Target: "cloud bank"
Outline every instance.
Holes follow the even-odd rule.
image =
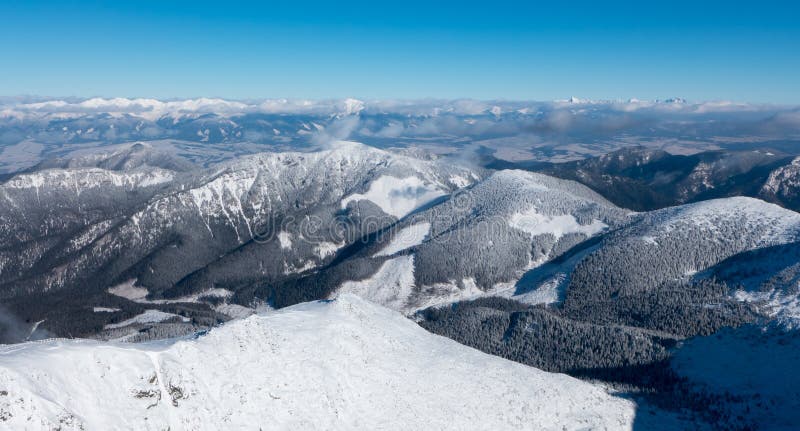
[[[408,100],[303,100],[275,99],[238,101],[210,98],[175,100],[104,98],[79,99],[75,98],[54,99],[31,97],[0,97],[0,150],[26,141],[45,144],[44,156],[73,144],[100,145],[140,141],[173,140],[206,146],[205,160],[212,161],[244,152],[265,151],[264,145],[280,148],[321,147],[334,141],[350,139],[381,147],[420,146],[452,153],[464,148],[514,159],[566,160],[600,153],[627,145],[645,145],[681,152],[690,152],[727,147],[743,148],[754,143],[789,152],[795,151],[800,143],[800,107],[742,103],[722,101],[692,102],[677,98],[664,100],[587,100],[576,98],[552,101]],[[208,153],[208,144],[244,144],[217,148],[218,155]],[[0,160],[0,171],[13,169]]]
[[[734,112],[775,112],[792,108],[773,105],[759,105],[726,101],[690,102],[677,98],[664,100],[646,101],[634,99],[626,100],[597,101],[574,98],[546,102],[526,101],[483,101],[466,99],[456,100],[374,100],[364,101],[350,98],[337,100],[275,99],[240,101],[215,98],[202,98],[165,101],[145,98],[123,98],[53,99],[26,97],[1,97],[0,102],[0,112],[5,116],[76,114],[125,114],[149,119],[186,114],[244,115],[249,113],[327,115],[380,114],[391,114],[417,116],[463,115],[470,116],[490,114],[496,117],[511,115],[534,115],[549,111],[592,111],[635,112],[646,111],[679,114],[700,114]]]

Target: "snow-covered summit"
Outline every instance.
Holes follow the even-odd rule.
[[[643,226],[647,231],[646,236],[656,238],[667,235],[674,231],[683,232],[687,226],[709,233],[718,241],[745,242],[748,249],[788,243],[800,239],[800,214],[758,199],[747,197],[731,197],[705,201],[673,207],[647,213],[643,218]]]
[[[628,212],[617,207],[587,187],[573,181],[559,179],[541,174],[518,170],[502,170],[494,173],[456,198],[426,212],[418,217],[433,219],[432,235],[452,230],[456,225],[463,226],[487,220],[497,221],[506,220],[513,226],[524,231],[528,230],[514,220],[533,214],[549,220],[555,217],[568,217],[576,224],[589,224],[594,220],[608,224],[615,223],[623,220]]]
[[[551,374],[479,352],[428,332],[402,316],[350,295],[342,295],[336,301],[308,303],[234,322],[197,338],[154,344],[126,345],[59,340],[10,346],[0,349],[0,424],[17,429],[83,428],[88,429],[319,429],[473,429],[477,426],[487,429],[630,429],[635,406],[629,401],[613,397],[603,389],[561,374]]]
[[[303,193],[315,195],[310,201],[314,203],[332,203],[338,199],[345,208],[350,201],[371,200],[387,214],[401,217],[428,200],[442,195],[478,179],[469,169],[394,153],[352,141],[339,141],[331,144],[323,151],[266,153],[243,157],[221,165],[211,170],[199,180],[200,185],[189,190],[199,208],[205,209],[207,203],[218,206],[218,202],[226,201],[228,195],[255,215],[259,215],[277,202],[290,203],[297,194]],[[217,208],[216,213],[223,214],[223,208]]]
[[[383,241],[370,250],[374,270],[367,279],[363,274],[355,280],[350,273],[344,276],[347,281],[340,286],[339,292],[353,292],[385,306],[408,313],[431,306],[489,294],[514,295],[516,282],[528,271],[556,257],[579,242],[627,221],[629,212],[614,205],[588,188],[576,182],[519,170],[506,170],[498,172],[441,202],[408,216],[397,228],[387,232]],[[556,302],[550,294],[547,301]],[[394,256],[385,262],[385,256]]]
[[[585,257],[573,270],[565,304],[573,310],[585,307],[585,299],[591,295],[607,299],[609,305],[614,300],[679,285],[689,286],[695,275],[739,254],[800,241],[800,214],[754,198],[733,197],[693,203],[635,215],[630,224],[607,234],[597,248]],[[626,317],[632,314],[624,312]]]
[[[182,278],[203,268],[195,277],[212,277],[231,268],[237,258],[247,260],[236,273],[249,278],[255,266],[259,277],[280,278],[315,267],[334,257],[335,252],[363,234],[359,224],[345,226],[336,217],[352,213],[356,217],[379,219],[401,218],[421,206],[480,179],[479,172],[434,158],[424,160],[353,142],[337,142],[320,151],[267,152],[244,156],[203,169],[179,172],[154,166],[181,167],[169,157],[148,157],[155,152],[139,147],[98,158],[87,156],[75,162],[68,160],[58,161],[53,168],[21,174],[0,185],[0,202],[9,202],[0,208],[0,243],[21,248],[0,254],[0,282],[17,282],[28,291],[66,287],[91,273],[108,277],[105,288],[135,278],[154,295],[177,284]],[[121,271],[153,252],[160,253],[158,261],[173,277],[149,271],[111,281]],[[269,248],[279,236],[284,240],[270,252],[254,251],[263,246]],[[165,248],[165,238],[183,238],[179,244]],[[125,259],[117,269],[109,270],[109,260]],[[63,211],[93,208],[64,218]],[[66,241],[35,242],[56,235]],[[319,232],[307,232],[310,223],[323,227]],[[248,248],[228,257],[228,253],[246,244]],[[46,261],[51,256],[59,256],[58,263]],[[197,291],[212,287],[214,281],[210,281]],[[31,257],[20,261],[18,254]],[[196,278],[191,286],[200,286]],[[353,229],[345,236],[344,228]]]

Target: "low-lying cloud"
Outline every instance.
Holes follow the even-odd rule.
[[[119,143],[140,140],[174,139],[208,144],[242,142],[291,146],[325,146],[334,141],[351,139],[378,145],[404,145],[408,141],[458,145],[513,138],[530,143],[573,144],[590,145],[595,142],[664,139],[716,142],[725,137],[754,137],[754,141],[800,139],[800,111],[799,107],[728,102],[689,102],[679,99],[659,101],[595,101],[575,99],[544,102],[526,101],[426,100],[301,100],[279,99],[240,101],[207,98],[165,101],[150,99],[78,99],[0,98],[0,145],[10,145],[26,140],[59,145],[70,143]]]

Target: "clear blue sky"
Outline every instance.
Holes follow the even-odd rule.
[[[378,98],[460,97],[546,100],[573,96],[593,98],[660,98],[679,96],[694,100],[728,100],[800,104],[800,6],[767,0],[740,3],[729,1],[546,2],[468,1],[455,2],[305,1],[262,2],[222,1],[16,1],[0,0],[0,95],[191,97],[261,98],[268,97],[317,98],[349,97]]]

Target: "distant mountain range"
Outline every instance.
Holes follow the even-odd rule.
[[[749,150],[757,148],[794,153],[800,143],[800,115],[796,107],[717,102],[690,102],[677,98],[658,101],[629,100],[595,101],[575,98],[548,102],[522,101],[429,100],[414,101],[345,99],[320,101],[279,99],[275,100],[235,101],[208,98],[164,101],[152,99],[60,99],[24,98],[0,98],[0,175],[19,171],[51,158],[69,158],[101,148],[145,140],[206,167],[244,155],[270,151],[295,151],[321,147],[329,141],[354,140],[380,148],[418,148],[467,159],[487,155],[512,163],[526,160],[560,162],[578,160],[637,145],[678,154],[690,154],[710,150]]]
[[[498,169],[525,169],[579,182],[591,188],[619,206],[639,211],[646,211],[703,200],[734,196],[749,196],[759,198],[795,210],[800,209],[800,197],[797,192],[800,181],[800,160],[797,156],[772,150],[724,151],[703,152],[690,155],[675,155],[662,150],[635,147],[623,149],[598,157],[563,163],[515,163],[497,160],[486,161],[487,167]]]

